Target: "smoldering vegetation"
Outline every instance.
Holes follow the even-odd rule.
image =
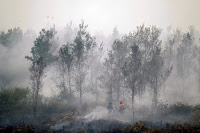
[[[179,29],[173,29],[166,31],[154,26],[139,26],[128,34],[121,34],[115,26],[112,34],[108,36],[98,33],[91,35],[87,29],[88,26],[83,21],[76,27],[72,22],[68,24],[62,29],[58,29],[54,26],[41,30],[38,35],[32,30],[23,31],[19,28],[10,29],[7,31],[1,31],[0,36],[0,101],[0,131],[3,132],[10,131],[15,132],[19,131],[42,132],[52,131],[53,132],[174,132],[186,132],[191,131],[196,132],[200,130],[200,106],[199,102],[200,96],[200,37],[199,32],[193,27],[189,27],[187,32]],[[124,107],[124,111],[120,111],[120,102],[122,101]],[[112,109],[108,108],[109,103],[111,103]]]

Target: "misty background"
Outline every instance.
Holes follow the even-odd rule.
[[[64,132],[76,132],[83,131],[94,132],[113,131],[114,127],[115,129],[122,132],[126,130],[133,132],[144,130],[150,132],[157,128],[161,131],[166,131],[170,132],[176,128],[180,131],[197,131],[200,126],[200,13],[200,0],[194,0],[100,0],[50,0],[0,0],[0,119],[0,127],[0,131],[13,130],[25,128],[30,128],[30,130],[48,130]],[[9,124],[13,126],[8,128]]]
[[[181,85],[182,83],[177,71],[176,53],[181,41],[183,34],[191,33],[194,40],[193,44],[197,47],[200,47],[199,38],[200,17],[199,11],[200,2],[196,0],[189,1],[185,0],[179,0],[175,1],[171,0],[151,0],[128,0],[125,2],[121,0],[113,1],[115,0],[105,1],[107,0],[97,1],[90,0],[82,1],[78,0],[72,1],[66,0],[52,1],[50,2],[46,0],[38,1],[40,0],[21,0],[17,1],[5,0],[0,0],[0,28],[1,32],[0,45],[0,85],[3,87],[13,87],[17,86],[24,87],[30,87],[30,78],[29,68],[31,64],[24,56],[30,55],[31,48],[34,46],[34,42],[39,33],[42,28],[49,29],[55,25],[57,42],[56,50],[67,42],[73,42],[78,30],[78,25],[83,19],[88,26],[88,30],[96,39],[96,43],[99,45],[103,43],[104,54],[100,62],[103,64],[104,60],[107,56],[109,50],[110,50],[115,39],[121,39],[124,35],[136,30],[136,27],[143,24],[146,26],[154,25],[162,30],[160,38],[162,41],[162,50],[164,57],[173,67],[171,74],[163,85],[161,90],[159,93],[159,99],[165,103],[185,102],[191,104],[199,104],[200,93],[198,75],[197,76],[198,66],[197,57],[199,54],[198,52],[188,69],[190,70],[184,83],[188,93],[181,94]],[[54,77],[55,76],[53,67],[49,67],[46,71],[46,76],[44,79],[44,85],[42,91],[42,95],[49,97],[59,93],[58,88],[55,84]],[[140,102],[148,103],[151,95],[151,93],[145,93],[143,101],[136,97],[136,103],[141,104]],[[165,55],[165,51],[169,50],[170,45],[175,55]],[[85,96],[85,99],[94,99],[93,95]],[[176,39],[179,41],[173,43],[173,47],[170,42]],[[100,89],[102,95],[104,96],[105,91]]]

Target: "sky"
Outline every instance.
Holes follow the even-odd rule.
[[[71,21],[78,26],[82,19],[89,25],[89,29],[93,32],[100,31],[106,33],[111,33],[114,27],[117,26],[119,31],[126,34],[138,26],[143,24],[148,25],[155,25],[165,29],[171,25],[185,29],[190,26],[193,25],[198,28],[200,27],[200,0],[0,0],[0,30],[6,30],[10,28],[19,27],[25,30],[28,29],[33,29],[38,31],[44,27],[49,24],[54,24],[58,27],[63,27]]]

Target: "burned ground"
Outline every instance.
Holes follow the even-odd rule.
[[[107,115],[108,112],[102,107],[98,107],[95,109],[84,115],[80,112],[78,113],[72,112],[44,114],[41,114],[36,117],[29,115],[22,114],[20,115],[11,115],[1,116],[0,124],[1,124],[0,132],[57,132],[61,133],[65,132],[67,133],[76,132],[99,133],[139,133],[143,132],[152,133],[156,132],[161,133],[165,132],[169,133],[174,132],[200,132],[200,125],[198,115],[197,115],[199,111],[198,106],[187,106],[188,108],[186,110],[186,105],[178,104],[178,103],[167,108],[166,107],[164,111],[163,108],[153,113],[146,111],[135,111],[134,116],[131,117],[132,114],[126,115],[132,112],[127,110],[121,116],[115,112],[115,114]]]

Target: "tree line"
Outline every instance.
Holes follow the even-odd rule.
[[[97,43],[96,38],[87,31],[88,24],[87,26],[83,20],[79,25],[79,27],[73,29],[72,25],[68,25],[66,34],[64,36],[64,44],[60,46],[55,27],[48,29],[42,29],[39,33],[34,42],[34,45],[31,50],[31,55],[24,57],[32,63],[29,69],[31,85],[30,89],[31,93],[32,109],[33,113],[37,116],[37,108],[42,96],[40,92],[41,92],[44,82],[43,82],[49,67],[53,67],[56,73],[53,75],[55,84],[59,91],[58,97],[72,103],[75,99],[79,98],[79,104],[82,105],[84,100],[84,95],[92,95],[95,99],[94,101],[98,106],[101,102],[119,104],[119,102],[125,98],[131,101],[133,109],[136,95],[140,99],[144,99],[143,94],[152,92],[152,105],[155,109],[159,102],[159,93],[169,77],[173,74],[182,82],[181,87],[175,89],[180,89],[180,93],[186,94],[188,90],[186,86],[185,82],[191,75],[195,75],[200,84],[200,74],[199,70],[200,64],[200,44],[198,32],[191,26],[187,32],[183,32],[178,29],[168,34],[166,40],[161,40],[162,30],[154,26],[140,26],[135,30],[125,35],[120,35],[116,27],[114,29],[110,41],[111,48],[107,50],[103,41],[101,43]],[[14,43],[22,38],[23,34],[21,28],[15,28],[15,29],[0,33],[0,44],[6,47],[10,47]],[[12,36],[14,36],[14,41],[12,41]]]

